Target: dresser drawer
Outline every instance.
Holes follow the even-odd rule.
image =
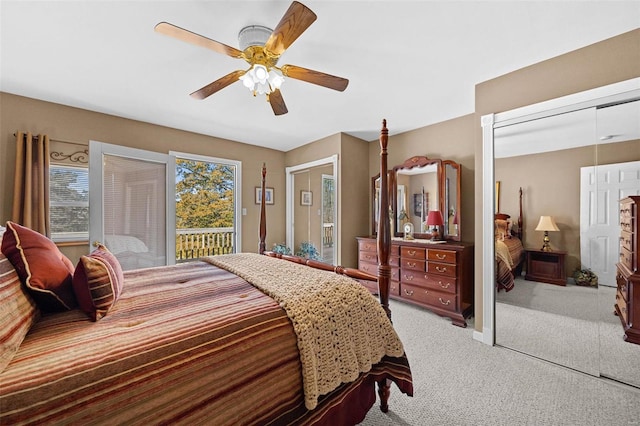
[[[627,287],[627,281],[620,270],[618,269],[617,271],[616,278],[618,293],[620,293],[625,300],[625,301],[628,300]]]
[[[391,247],[390,256],[400,256],[400,246],[396,244],[392,244]]]
[[[378,292],[378,287],[377,282],[373,281],[363,280],[358,280],[360,284],[364,286],[369,292],[373,294],[377,294]]]
[[[451,263],[456,264],[456,252],[454,251],[444,250],[428,249],[427,254],[427,260],[440,262],[447,263]]]
[[[401,282],[416,286],[422,287],[426,289],[430,289],[455,294],[457,291],[457,279],[444,276],[409,270],[402,270]]]
[[[622,317],[622,321],[626,324],[628,319],[627,305],[627,301],[625,299],[621,294],[619,290],[616,294],[616,306],[618,307],[619,313]]]
[[[399,282],[395,281],[391,281],[390,284],[389,288],[389,292],[390,296],[396,296],[396,297],[400,296],[400,286]]]
[[[406,269],[411,270],[424,272],[425,270],[425,261],[414,260],[410,259],[401,258],[401,262],[400,266],[402,269]]]
[[[360,251],[359,254],[359,261],[370,263],[375,263],[376,265],[378,261],[377,256],[375,252]]]
[[[621,251],[623,248],[631,252],[635,252],[635,249],[633,246],[633,235],[631,232],[621,231],[620,241],[620,245]]]
[[[405,259],[424,260],[426,259],[426,249],[422,248],[408,247],[401,247],[401,258],[404,262]]]
[[[378,275],[378,265],[374,263],[371,263],[359,261],[358,268],[360,270],[376,276]]]
[[[447,263],[433,262],[429,261],[426,266],[426,270],[428,273],[447,276],[450,277],[456,277],[456,265],[448,264]]]
[[[444,309],[452,312],[456,310],[456,295],[452,294],[444,293],[409,284],[400,283],[401,297],[406,299]]]
[[[625,248],[621,248],[620,253],[620,263],[624,264],[628,269],[632,271],[634,270],[633,259],[633,253],[628,250]]]
[[[399,267],[400,265],[400,257],[398,256],[391,256],[389,259],[389,265],[392,266]]]
[[[361,253],[363,251],[377,253],[377,244],[376,240],[359,240],[358,243],[358,248]]]
[[[400,269],[396,267],[392,268],[391,269],[391,281],[400,281]]]

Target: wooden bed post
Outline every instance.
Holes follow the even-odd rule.
[[[259,254],[264,254],[266,247],[266,213],[265,209],[266,207],[265,203],[266,195],[266,165],[264,162],[262,168],[261,193],[260,215],[259,234]]]
[[[520,235],[520,238],[523,242],[524,240],[523,217],[523,209],[522,205],[523,191],[521,186],[519,189],[519,208],[518,227],[518,231]]]
[[[389,285],[391,274],[391,269],[389,265],[389,259],[391,239],[390,234],[390,221],[388,220],[389,210],[389,186],[387,168],[387,158],[388,130],[386,127],[386,119],[383,119],[380,137],[380,176],[381,180],[380,187],[380,217],[378,221],[377,243],[378,255],[378,286],[380,302],[386,312],[388,317],[391,318],[391,312],[389,306]]]
[[[386,127],[386,119],[383,119],[380,137],[380,191],[380,216],[378,222],[377,242],[378,266],[378,280],[379,300],[387,315],[391,320],[391,312],[389,306],[389,288],[391,273],[391,269],[389,263],[390,247],[391,243],[389,213],[389,186],[387,168],[387,158],[388,130]],[[387,413],[389,408],[388,403],[391,387],[391,381],[387,379],[383,379],[378,382],[378,393],[380,400],[380,408],[382,412]]]

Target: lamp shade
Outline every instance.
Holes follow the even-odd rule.
[[[559,231],[559,229],[556,224],[552,216],[541,216],[538,224],[536,228],[534,229],[537,231]]]
[[[433,211],[429,211],[428,216],[426,222],[428,226],[441,226],[444,224],[443,217],[440,211],[436,210],[431,210]]]

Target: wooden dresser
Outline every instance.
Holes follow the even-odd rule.
[[[631,196],[620,201],[620,225],[621,229],[620,242],[620,256],[616,274],[617,288],[615,310],[620,319],[625,332],[624,339],[628,342],[640,344],[640,273],[638,269],[640,262],[640,240],[638,206],[640,202],[640,196]]]
[[[389,261],[392,271],[390,286],[390,297],[419,305],[443,316],[451,318],[453,324],[463,327],[467,326],[466,319],[473,313],[473,244],[450,242],[438,244],[393,239]],[[374,275],[378,274],[376,238],[370,237],[358,237],[358,269]],[[362,282],[373,293],[378,292],[375,283]]]

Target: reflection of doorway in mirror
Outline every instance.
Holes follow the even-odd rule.
[[[321,213],[322,217],[321,222],[321,233],[322,237],[321,252],[322,261],[330,264],[334,264],[334,254],[333,250],[335,237],[335,222],[334,213],[335,185],[333,175],[322,174],[322,200]]]

